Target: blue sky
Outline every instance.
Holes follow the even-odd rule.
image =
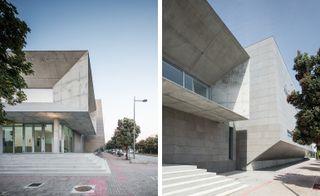
[[[297,50],[311,54],[316,54],[316,53],[320,47],[320,20],[319,16],[320,0],[309,0],[307,1],[301,0],[220,0],[207,0],[234,35],[243,47],[245,47],[271,36],[275,38],[281,53],[291,75],[295,82],[296,88],[298,85],[294,77],[293,64],[293,60],[296,55]]]
[[[138,140],[157,133],[157,12],[157,0],[141,0],[137,1],[127,0],[108,1],[102,0],[96,0],[92,1],[84,0],[58,0],[50,1],[28,0],[10,0],[17,8],[19,13],[19,17],[25,21],[31,29],[31,33],[27,36],[27,44],[26,49],[33,50],[78,50],[85,49],[89,50],[96,98],[102,99],[105,131],[107,140],[111,137],[119,119],[125,117],[133,118],[133,96],[137,96],[137,98],[148,98],[148,103],[137,103],[136,108],[136,118],[137,124],[141,126],[142,131]]]

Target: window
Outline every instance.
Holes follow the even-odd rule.
[[[193,84],[193,78],[187,74],[185,74],[185,88],[190,89],[188,90],[194,91]]]
[[[163,76],[168,79],[182,86],[183,86],[183,72],[180,70],[174,67],[168,63],[164,61],[163,62]]]
[[[194,92],[200,95],[208,98],[208,87],[204,84],[201,82],[194,79],[193,81],[194,85]]]

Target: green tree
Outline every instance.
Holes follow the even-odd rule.
[[[136,149],[139,151],[137,152],[141,152],[144,153],[145,151],[145,140],[140,140],[140,141],[136,143]]]
[[[14,105],[21,102],[26,100],[26,96],[22,89],[28,87],[22,75],[28,75],[33,73],[32,64],[26,61],[25,54],[22,50],[26,43],[26,35],[30,30],[26,23],[17,17],[18,13],[16,7],[9,3],[5,0],[0,0],[0,101],[0,124],[8,123],[4,109],[3,101],[11,105]]]
[[[140,127],[137,125],[135,123],[133,119],[125,118],[118,120],[118,125],[115,131],[114,136],[115,144],[121,146],[126,152],[126,158],[128,161],[128,153],[129,147],[133,146],[134,127],[135,125],[135,138],[137,139],[140,133]]]
[[[153,154],[157,154],[158,152],[158,137],[157,135],[154,137],[150,137],[146,138],[145,143],[145,153]]]
[[[293,133],[293,140],[298,143],[304,145],[309,145],[312,143],[316,143],[318,151],[320,148],[320,48],[316,55],[309,55],[306,53],[302,54],[299,50],[294,60],[294,65],[293,69],[297,72],[295,76],[299,83],[301,87],[301,91],[294,91],[287,97],[287,101],[298,109],[298,112],[295,116],[297,120],[295,129]]]

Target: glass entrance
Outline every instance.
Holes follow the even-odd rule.
[[[13,126],[4,126],[2,127],[3,133],[3,152],[6,153],[13,153]]]
[[[25,152],[33,152],[33,128],[32,124],[26,124],[24,127],[25,148]]]
[[[41,152],[41,143],[42,129],[42,125],[41,125],[37,124],[39,125],[34,125],[34,152]]]
[[[52,152],[53,132],[52,125],[50,124],[46,124],[44,128],[46,129],[44,129],[45,133],[45,152]]]
[[[3,153],[13,153],[34,152],[52,152],[53,138],[53,124],[27,124],[29,123],[24,124],[20,124],[16,123],[17,124],[6,125],[2,126],[2,131],[3,135],[2,139],[3,143]],[[70,149],[69,145],[70,137],[69,133],[67,137],[68,139],[68,152]],[[71,144],[73,139],[71,135]]]
[[[14,129],[14,152],[17,153],[22,153],[23,151],[23,145],[24,147],[23,142],[24,141],[23,134],[23,129],[22,124],[15,124]]]

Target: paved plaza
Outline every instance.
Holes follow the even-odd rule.
[[[148,196],[157,195],[158,191],[157,190],[158,183],[157,182],[158,177],[157,172],[157,163],[139,164],[131,164],[122,157],[117,157],[108,153],[104,153],[100,156],[106,159],[112,173],[108,176],[100,176],[96,177],[92,176],[88,177],[84,176],[20,176],[0,176],[0,195],[11,195],[15,196],[24,195],[49,195],[93,195],[102,196],[100,195],[121,196],[125,195],[132,196]],[[95,192],[88,194],[71,194],[71,189],[77,185],[95,185]],[[38,188],[23,188],[29,183],[43,182],[44,184]]]
[[[271,168],[266,170],[254,171],[247,171],[245,172],[237,171],[221,174],[228,176],[248,185],[248,187],[240,191],[231,195],[238,196],[279,196],[277,195],[286,196],[320,196],[320,190],[313,189],[314,184],[320,184],[320,161],[313,160],[309,160],[297,164]]]

